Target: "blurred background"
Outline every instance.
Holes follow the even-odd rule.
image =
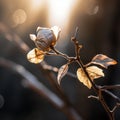
[[[84,64],[88,63],[95,55],[101,53],[106,55],[116,60],[119,63],[115,66],[109,67],[109,69],[104,71],[106,75],[105,78],[101,78],[95,82],[101,85],[106,85],[119,84],[120,62],[120,0],[0,0],[0,58],[4,58],[8,60],[12,61],[23,66],[34,75],[39,79],[39,81],[52,91],[55,92],[50,84],[38,67],[37,65],[28,62],[26,58],[26,53],[21,51],[19,47],[20,41],[24,41],[32,50],[35,46],[34,43],[30,40],[29,35],[30,33],[36,34],[36,30],[38,26],[45,27],[51,27],[56,25],[61,28],[61,33],[60,38],[56,46],[57,49],[69,55],[70,56],[74,56],[74,46],[70,39],[74,35],[75,29],[78,25],[79,29],[79,33],[77,36],[79,43],[84,46],[81,51],[81,57]],[[68,120],[66,115],[49,103],[45,98],[41,96],[31,89],[25,86],[22,82],[23,78],[18,74],[10,69],[5,68],[4,65],[0,65],[0,120],[56,120]],[[83,120],[107,120],[108,118],[104,110],[99,102],[95,100],[86,98],[91,94],[94,94],[94,92],[86,87],[76,79],[68,76],[66,76],[61,83],[61,88],[70,101],[74,104],[78,110]],[[66,63],[65,59],[58,57],[45,57],[45,61],[49,64],[53,66],[59,67]],[[75,74],[78,67],[79,66],[75,64],[70,65],[69,71]],[[110,106],[114,103],[112,99],[106,96],[107,101]],[[120,110],[117,111],[115,115],[116,120],[120,120]],[[24,43],[21,47],[25,50],[29,49]],[[113,91],[116,95],[120,96],[120,91]]]

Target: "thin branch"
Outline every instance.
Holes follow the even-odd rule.
[[[80,50],[82,47],[83,46],[79,45],[79,43],[76,38],[78,32],[78,28],[76,28],[75,34],[74,38],[73,36],[71,40],[74,42],[75,47],[76,59],[77,62],[80,66],[87,77],[91,83],[93,87],[93,90],[94,88],[96,92],[97,90],[97,86],[96,85],[91,79],[87,71],[86,72],[86,68],[82,62],[80,58]]]
[[[67,55],[59,51],[53,46],[51,48],[56,55],[59,56],[63,57],[64,58],[70,62],[71,63],[75,61],[77,59],[74,57],[70,57]]]
[[[40,91],[40,94],[46,98],[53,104],[59,108],[60,106],[60,108],[64,106],[64,102],[52,92],[45,87],[33,74],[28,71],[22,66],[20,65],[5,59],[0,57],[0,66],[2,66],[12,70],[15,72],[16,72],[22,76],[26,81],[24,82],[28,84],[27,85],[31,88],[33,87],[35,90]]]
[[[107,90],[100,90],[105,92],[106,92],[106,93],[116,100],[116,101],[120,103],[120,98],[116,96],[116,95],[111,92]]]
[[[101,89],[99,89],[99,94],[98,92],[99,100],[107,113],[110,119],[110,120],[114,120],[113,114],[111,113],[109,108],[105,101],[103,96],[102,93]]]
[[[78,33],[78,29],[76,28],[75,36],[73,38],[72,36],[72,41],[73,41],[75,46],[75,50],[77,61],[77,62],[80,66],[88,79],[92,85],[93,90],[94,90],[97,95],[98,97],[99,95],[99,100],[107,113],[110,119],[110,120],[114,120],[114,118],[113,113],[111,113],[109,108],[105,101],[101,91],[100,87],[95,84],[90,77],[86,69],[86,65],[85,67],[81,60],[80,55],[80,48],[81,48],[79,44],[77,39],[76,38],[76,34]]]
[[[56,49],[54,48],[56,47],[51,46],[51,48],[53,51],[57,56],[61,56],[68,60],[70,59],[68,55],[64,54],[61,52],[60,52]]]
[[[90,98],[91,98],[99,100],[99,98],[100,97],[91,95],[87,97]]]
[[[107,86],[107,85],[105,86],[101,86],[102,91],[104,89],[120,89],[120,84],[116,84],[118,85],[111,85]]]
[[[0,33],[2,33],[7,40],[14,43],[14,44],[18,46],[19,49],[20,47],[20,49],[23,53],[27,53],[25,52],[30,50],[30,49],[28,45],[24,42],[23,41],[16,33],[11,31],[6,25],[0,22]]]
[[[30,88],[35,91],[39,94],[45,98],[52,104],[59,109],[65,113],[69,119],[70,120],[82,120],[82,119],[71,106],[66,106],[66,103],[63,101],[65,100],[63,100],[54,93],[51,91],[40,82],[33,74],[28,71],[22,66],[20,65],[5,59],[0,57],[0,66],[2,66],[12,70],[15,72],[16,72],[22,76],[24,78],[25,82],[29,88]]]
[[[120,107],[120,103],[116,103],[116,104],[112,110],[110,111],[113,113],[114,113],[116,109]]]

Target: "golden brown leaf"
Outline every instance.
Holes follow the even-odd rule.
[[[27,59],[32,63],[36,63],[35,64],[42,62],[40,61],[43,61],[44,57],[44,52],[36,48],[32,49],[27,55]]]
[[[109,67],[108,66],[117,64],[117,62],[113,59],[108,57],[108,56],[101,54],[96,55],[92,60],[91,63],[99,65],[105,68]]]
[[[91,79],[92,80],[102,77],[104,77],[104,75],[103,70],[99,68],[96,66],[89,66],[91,67],[87,67],[86,70],[88,72],[89,76]],[[88,78],[84,72],[81,68],[78,68],[77,72],[77,76],[80,82],[81,82],[90,89],[92,86],[92,85]]]
[[[61,66],[58,72],[58,74],[57,79],[59,85],[60,83],[62,78],[67,74],[68,68],[68,64],[64,64],[66,65]]]

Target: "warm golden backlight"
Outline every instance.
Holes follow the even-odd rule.
[[[31,8],[34,10],[40,10],[42,8],[44,0],[31,0]]]
[[[74,5],[76,0],[49,0],[49,22],[51,26],[57,25],[61,27],[64,26],[66,26],[69,21],[69,16],[73,5],[73,3]]]

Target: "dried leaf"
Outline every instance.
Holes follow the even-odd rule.
[[[68,64],[64,64],[66,65],[61,66],[59,70],[58,69],[58,73],[57,80],[59,85],[60,85],[61,79],[67,74],[68,68]]]
[[[93,80],[101,77],[105,77],[104,76],[103,70],[99,68],[96,66],[89,66],[91,67],[87,67],[86,70],[88,73],[92,81]],[[92,85],[89,80],[85,73],[84,72],[81,68],[78,68],[77,72],[77,76],[80,82],[81,82],[90,89],[92,86]]]
[[[90,89],[92,86],[92,85],[89,80],[86,76],[86,75],[80,67],[77,71],[77,76],[79,81],[81,82]]]
[[[87,67],[86,69],[89,74],[91,78],[91,79],[95,79],[100,77],[104,77],[104,74],[102,69],[96,66],[89,66],[91,67]]]
[[[108,66],[117,64],[117,63],[114,59],[110,58],[105,55],[101,54],[96,55],[92,60],[91,63],[99,65],[105,68],[109,67]]]
[[[42,62],[40,61],[43,61],[44,57],[44,52],[36,48],[32,49],[27,55],[27,59],[32,63],[36,63],[35,64]]]
[[[34,41],[36,40],[36,35],[34,34],[30,34],[30,39]]]

